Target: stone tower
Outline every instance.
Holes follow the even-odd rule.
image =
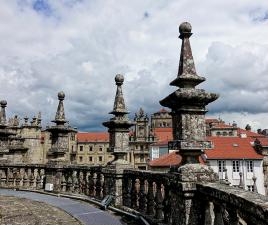
[[[47,131],[51,133],[51,147],[48,151],[48,163],[52,163],[59,164],[63,163],[66,164],[70,163],[70,156],[69,139],[69,134],[73,132],[77,132],[77,131],[69,126],[66,125],[67,121],[65,119],[64,105],[63,103],[65,96],[64,91],[63,93],[62,91],[58,93],[58,99],[59,101],[55,117],[55,120],[51,121],[56,124],[55,126],[51,126],[47,128]]]
[[[178,74],[177,78],[170,83],[170,85],[178,87],[178,89],[167,97],[160,101],[160,104],[171,109],[173,129],[173,137],[174,141],[169,143],[170,147],[173,149],[177,149],[182,157],[182,165],[194,165],[193,167],[185,166],[178,170],[182,172],[183,169],[187,170],[191,167],[190,172],[194,173],[201,169],[199,163],[199,158],[203,150],[211,148],[212,146],[211,142],[206,141],[206,136],[205,113],[207,112],[206,105],[214,101],[218,98],[218,95],[213,93],[208,93],[204,90],[195,88],[197,85],[205,81],[204,77],[199,76],[196,72],[189,39],[192,34],[191,32],[192,28],[190,23],[184,22],[179,27],[180,36],[179,37],[182,41]],[[210,171],[208,167],[203,169]]]
[[[103,123],[104,126],[108,128],[108,130],[110,137],[109,143],[110,145],[110,150],[116,158],[112,162],[113,165],[127,165],[129,164],[126,158],[127,154],[129,151],[129,128],[135,124],[129,120],[128,115],[129,113],[126,108],[122,90],[122,86],[124,81],[123,75],[119,74],[115,76],[115,82],[117,86],[117,89],[114,104],[113,111],[109,113],[115,116],[108,121]]]
[[[7,105],[7,101],[3,99],[0,103],[1,107],[0,118],[0,156],[1,154],[0,160],[1,162],[14,163],[27,163],[26,157],[25,156],[27,152],[28,148],[24,146],[24,138],[21,137],[18,131],[18,126],[16,126],[15,130],[11,125],[13,124],[8,124],[6,116],[6,111],[5,109]],[[17,120],[15,124],[18,125]]]
[[[145,114],[143,109],[141,107],[139,111],[139,112],[135,114],[135,118],[134,119],[135,123],[135,127],[134,132],[135,132],[134,137],[135,137],[135,141],[147,141],[150,135],[150,132],[149,119],[147,115],[148,114]]]

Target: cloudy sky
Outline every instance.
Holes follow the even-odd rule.
[[[0,98],[8,101],[8,116],[18,115],[31,117],[41,111],[43,118],[43,126],[53,119],[57,105],[57,92],[63,90],[66,94],[65,107],[67,119],[80,130],[103,130],[101,123],[110,117],[107,113],[112,109],[115,91],[114,76],[118,73],[125,74],[124,93],[131,117],[142,106],[149,115],[160,109],[159,101],[176,89],[168,85],[177,75],[180,46],[178,27],[181,22],[188,21],[192,24],[194,34],[191,38],[192,48],[198,74],[207,78],[206,82],[199,86],[209,91],[219,93],[221,98],[209,106],[209,117],[220,117],[228,123],[234,120],[243,128],[248,122],[254,128],[268,128],[268,1],[236,0],[215,1],[163,0],[139,0],[135,1],[105,0],[1,0],[0,8]]]

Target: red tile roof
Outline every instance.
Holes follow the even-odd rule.
[[[266,137],[258,137],[257,139],[260,141],[261,145],[266,147],[267,145],[268,147],[268,138]]]
[[[248,138],[249,137],[265,137],[265,135],[259,134],[255,132],[239,128],[238,129],[238,135],[242,134],[246,134]]]
[[[252,145],[253,141],[254,143],[254,138],[246,137],[248,138],[232,137],[207,137],[207,139],[213,142],[214,146],[215,147],[211,150],[206,150],[205,152],[208,160],[209,159],[263,159],[263,156],[257,153]]]
[[[181,159],[182,159],[180,155],[175,152],[171,152],[171,153],[163,155],[157,159],[153,160],[149,162],[149,166],[154,167],[166,167],[177,166],[181,163]],[[199,162],[202,164],[204,164],[204,162],[200,156],[199,158]]]
[[[218,119],[208,118],[204,120],[206,121],[204,122],[209,123],[217,123],[220,121]]]
[[[214,146],[213,150],[206,150],[205,153],[208,160],[211,159],[263,159],[263,156],[257,153],[251,143],[253,143],[255,139],[250,137],[245,138],[235,137],[207,137],[207,139],[213,142]],[[172,166],[179,165],[181,161],[181,156],[172,152],[173,153],[163,155],[159,158],[149,162],[149,165],[153,167],[167,167]],[[263,137],[263,141],[268,145],[268,138],[264,139]],[[201,157],[199,159],[200,163],[204,163]]]
[[[90,132],[80,133],[81,132],[77,133],[77,138],[78,142],[109,142],[109,133],[107,132]]]
[[[181,156],[177,154],[175,153],[177,152],[173,152],[168,154],[163,155],[159,158],[151,161],[149,162],[149,166],[156,167],[167,167],[172,166],[179,165],[179,164],[181,161]]]

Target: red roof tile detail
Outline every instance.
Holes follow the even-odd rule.
[[[209,123],[217,123],[220,121],[218,119],[208,118],[204,120],[206,121],[204,122]]]
[[[266,147],[267,145],[268,147],[268,138],[266,137],[258,137],[257,139],[260,141],[261,145]]]
[[[109,142],[109,133],[107,132],[90,132],[80,133],[81,132],[77,133],[77,138],[78,142]]]
[[[181,163],[181,159],[182,159],[180,155],[175,152],[171,152],[171,153],[163,155],[157,159],[150,161],[149,164],[152,167],[166,167],[177,166]],[[204,164],[204,162],[200,156],[199,158],[199,162],[202,164]]]
[[[256,139],[248,137],[247,138],[233,137],[207,137],[208,140],[212,141],[214,145],[214,149],[210,150],[206,150],[205,152],[207,156],[207,159],[263,159],[263,156],[257,153],[251,143]]]
[[[246,134],[248,138],[249,137],[265,137],[265,135],[259,134],[255,132],[249,131],[244,129],[238,128],[238,135],[242,134]]]

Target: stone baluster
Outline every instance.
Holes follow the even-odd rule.
[[[157,181],[156,184],[157,185],[156,188],[155,202],[156,204],[156,211],[155,215],[156,219],[162,221],[164,219],[163,210],[163,199],[162,190],[162,186],[161,182]]]
[[[200,213],[201,213],[201,217],[202,219],[201,224],[209,225],[213,225],[214,215],[212,212],[213,212],[213,207],[214,207],[212,202],[206,201],[204,201],[201,203],[203,207]]]
[[[123,180],[123,205],[130,208],[131,206],[131,188],[132,182],[131,184],[131,179],[128,178],[128,176],[125,176]]]
[[[21,179],[20,171],[18,168],[15,174],[15,184],[18,189],[20,187]]]
[[[145,186],[145,182],[144,178],[140,178],[140,183],[139,198],[139,211],[142,213],[146,213],[146,199]]]
[[[10,187],[14,187],[14,180],[13,169],[12,168],[8,168],[8,186]]]
[[[74,171],[73,176],[73,181],[74,189],[74,193],[79,193],[79,186],[78,175],[78,171]]]
[[[228,225],[239,225],[239,219],[237,209],[233,207],[230,205],[231,206],[227,206],[226,209],[228,213]]]
[[[138,199],[137,186],[136,177],[132,177],[132,181],[131,192],[131,208],[136,209],[138,208],[137,203]]]
[[[77,189],[77,193],[81,194],[81,188],[82,190],[81,185],[81,171],[79,170],[76,171],[77,185],[78,185]]]
[[[33,188],[34,188],[35,183],[35,179],[34,170],[35,169],[31,168],[29,170],[30,176],[29,174],[30,183],[30,187]]]
[[[73,192],[73,185],[72,176],[73,175],[69,174],[67,180],[67,188],[66,186],[67,192]]]
[[[42,189],[42,185],[41,174],[41,169],[37,169],[36,180],[36,189],[39,189],[37,190]]]
[[[28,188],[30,184],[29,178],[28,175],[27,170],[24,171],[23,182],[23,187]]]
[[[88,195],[92,197],[96,196],[95,195],[95,180],[93,171],[90,171],[88,175]]]
[[[224,210],[222,206],[218,204],[214,203],[214,213],[215,217],[214,221],[214,225],[224,225],[223,216],[223,210]]]
[[[81,172],[82,176],[81,189],[82,193],[86,195],[87,195],[87,172],[88,171],[84,170],[82,171]]]
[[[148,180],[148,185],[147,200],[147,214],[150,216],[154,216],[154,208],[155,206],[153,188],[154,190],[154,184],[152,180]]]
[[[62,192],[66,192],[67,187],[67,183],[65,178],[65,174],[62,175],[61,184],[61,190]]]
[[[99,172],[97,172],[96,181],[96,198],[101,199],[102,196],[101,195],[102,188],[101,185],[101,173]]]
[[[4,169],[2,172],[1,181],[3,187],[7,186],[7,170]]]
[[[170,186],[169,182],[165,182],[164,185],[164,191],[165,195],[164,193],[163,208],[164,218],[164,222],[168,224],[171,222],[171,214],[170,197]]]
[[[108,175],[106,174],[104,175],[103,186],[103,196],[105,196],[111,193],[109,193],[110,191],[110,184],[109,186],[110,179]]]

